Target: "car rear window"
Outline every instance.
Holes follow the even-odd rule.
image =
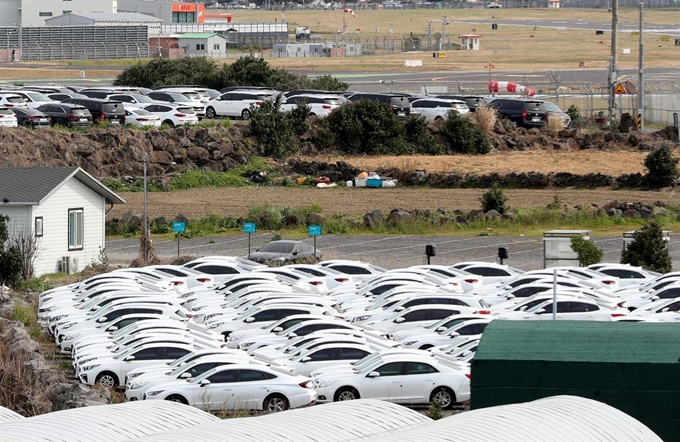
[[[75,115],[79,115],[86,116],[90,115],[90,113],[88,109],[84,108],[72,108],[72,113]]]
[[[333,105],[340,105],[343,103],[338,99],[324,99],[324,103],[326,104]]]
[[[407,97],[391,97],[390,102],[392,105],[401,106],[407,107],[411,105]]]
[[[115,113],[122,112],[123,108],[121,103],[104,103],[103,106],[104,112]]]
[[[195,114],[195,112],[193,108],[189,107],[180,107],[176,109],[177,111],[178,112],[188,114]]]
[[[526,108],[527,110],[540,111],[545,111],[545,109],[544,105],[542,101],[527,101],[526,104]]]
[[[261,95],[257,95],[257,100],[267,100],[271,99],[272,96],[267,94],[259,94]]]
[[[7,97],[7,102],[12,103],[19,103],[24,104],[26,103],[24,99],[20,97]]]
[[[0,108],[0,114],[3,115],[14,115],[14,114],[11,109],[5,108]]]
[[[465,109],[467,106],[465,104],[461,103],[452,103],[451,106],[452,108],[459,109]]]

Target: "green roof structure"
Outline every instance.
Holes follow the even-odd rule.
[[[495,320],[486,328],[472,364],[471,373],[471,408],[475,409],[528,401],[556,395],[573,395],[601,401],[626,413],[648,426],[665,441],[680,441],[680,369],[680,323],[644,323],[589,321],[511,321]]]

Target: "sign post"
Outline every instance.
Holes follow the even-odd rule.
[[[177,255],[179,259],[180,253],[180,240],[181,234],[185,232],[186,228],[186,226],[185,222],[173,222],[173,230],[177,235]]]
[[[244,223],[243,225],[243,229],[244,233],[248,233],[248,259],[250,259],[251,251],[251,234],[256,232],[256,223],[252,223],[248,222],[250,223]]]
[[[310,225],[308,228],[308,234],[313,237],[314,256],[315,262],[316,260],[316,250],[317,252],[316,241],[317,237],[321,235],[322,233],[322,227],[319,225]]]

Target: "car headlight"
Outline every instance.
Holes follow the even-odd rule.
[[[128,374],[128,379],[133,379],[145,373],[143,372],[133,372]]]
[[[78,333],[74,333],[72,334],[68,334],[64,336],[64,340],[70,340],[74,339],[80,335]]]
[[[207,326],[208,329],[214,329],[224,324],[222,323],[224,322],[215,322],[217,323],[212,323]]]
[[[93,365],[85,366],[82,369],[82,371],[88,371],[100,366],[102,364],[91,364]]]
[[[165,390],[153,390],[155,391],[150,391],[146,393],[146,396],[149,397],[153,397],[158,395],[164,391]]]
[[[230,334],[228,338],[229,341],[234,341],[242,339],[245,335],[246,334]]]
[[[148,381],[140,381],[142,382],[137,382],[131,383],[129,388],[132,390],[141,388],[147,384],[148,384]]]
[[[328,387],[336,382],[336,380],[334,379],[325,380],[321,379],[322,380],[315,380],[316,385],[321,388],[323,388]]]
[[[246,349],[253,345],[255,343],[253,342],[246,342],[248,343],[244,343],[240,344],[240,348],[242,349]]]
[[[51,321],[56,322],[57,322],[67,317],[67,315],[59,315],[52,318],[51,317]]]
[[[63,330],[67,329],[73,326],[75,324],[73,323],[68,323],[64,325],[60,328]]]
[[[371,318],[371,315],[362,315],[364,316],[359,316],[354,319],[354,322],[358,322],[365,321]]]
[[[407,342],[403,342],[402,345],[406,347],[412,346],[418,342],[416,341],[409,341]]]

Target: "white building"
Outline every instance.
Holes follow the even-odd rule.
[[[117,13],[117,0],[3,0],[0,3],[0,26],[22,26],[26,27],[33,26],[44,26],[47,19],[76,11]]]
[[[0,215],[9,216],[8,229],[10,235],[34,235],[37,241],[38,252],[34,267],[35,276],[62,271],[76,272],[81,270],[91,263],[98,261],[105,246],[105,217],[108,205],[121,204],[125,201],[92,176],[79,167],[42,168],[0,168]]]
[[[179,47],[184,49],[186,55],[191,56],[205,56],[213,58],[226,58],[227,54],[227,38],[219,34],[211,33],[185,33],[178,37]]]

